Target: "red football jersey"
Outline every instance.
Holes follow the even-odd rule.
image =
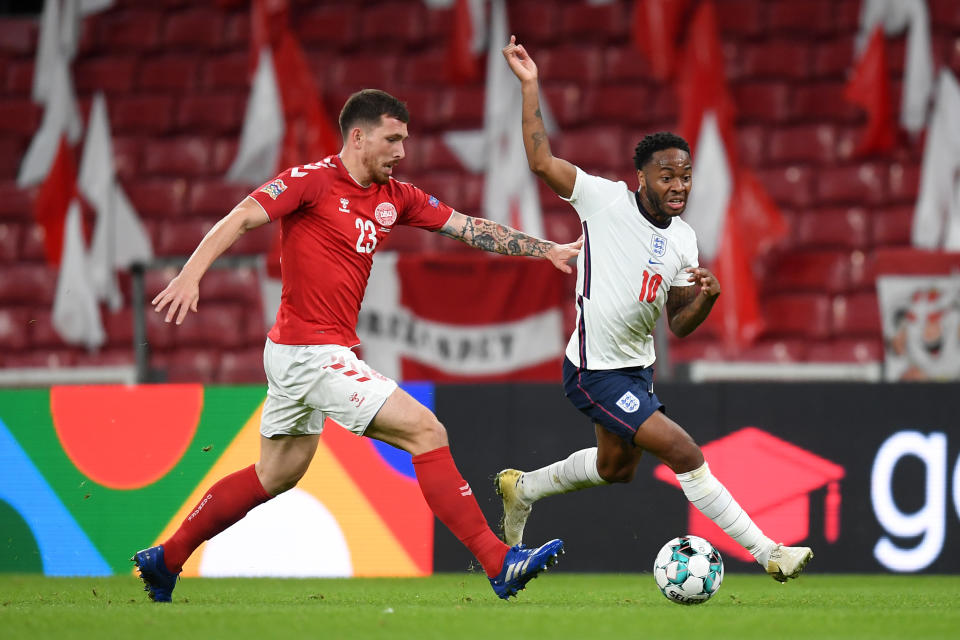
[[[297,345],[334,344],[351,347],[359,344],[356,329],[359,311],[371,270],[373,253],[383,247],[392,229],[401,224],[437,230],[447,222],[453,209],[413,185],[392,179],[387,184],[362,187],[347,172],[338,156],[331,156],[318,163],[292,167],[250,194],[264,209],[271,221],[281,219],[281,261],[282,295],[275,323],[267,336],[276,343]]]

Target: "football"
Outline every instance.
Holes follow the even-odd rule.
[[[688,605],[699,604],[707,601],[716,593],[722,583],[724,571],[722,558],[719,552],[706,540],[698,536],[686,535],[672,539],[663,546],[657,555],[654,566],[654,577],[657,585],[663,595],[672,602]]]

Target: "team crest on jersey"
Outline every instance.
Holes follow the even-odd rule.
[[[397,211],[394,205],[388,202],[383,202],[376,206],[374,214],[378,223],[386,227],[392,226],[397,221]]]
[[[639,409],[640,405],[639,399],[631,392],[627,390],[616,403],[625,413],[634,413]]]
[[[666,238],[658,234],[654,234],[651,239],[651,250],[653,254],[659,257],[664,256],[666,252],[667,242]]]
[[[267,194],[274,200],[284,191],[288,188],[286,186],[282,180],[278,178],[268,184],[261,189],[261,191]]]

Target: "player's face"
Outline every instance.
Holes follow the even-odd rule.
[[[386,184],[392,175],[393,169],[405,156],[403,144],[408,135],[406,123],[395,118],[383,116],[379,125],[364,132],[361,152],[363,165],[371,181],[380,184]]]
[[[689,154],[681,149],[672,148],[655,152],[642,170],[638,172],[638,178],[642,187],[647,204],[652,208],[651,215],[667,218],[680,215],[685,209],[692,183],[692,166]]]

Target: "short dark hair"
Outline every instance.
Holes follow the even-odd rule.
[[[405,123],[409,123],[409,114],[405,103],[384,91],[375,89],[363,89],[351,95],[345,103],[338,118],[342,136],[346,140],[349,130],[358,124],[368,126],[376,126],[380,124],[381,117],[385,116],[395,118]]]
[[[690,149],[688,143],[681,137],[668,131],[662,131],[646,135],[635,147],[634,162],[636,168],[639,172],[651,158],[654,153],[658,151],[674,148],[680,149],[690,154]]]

